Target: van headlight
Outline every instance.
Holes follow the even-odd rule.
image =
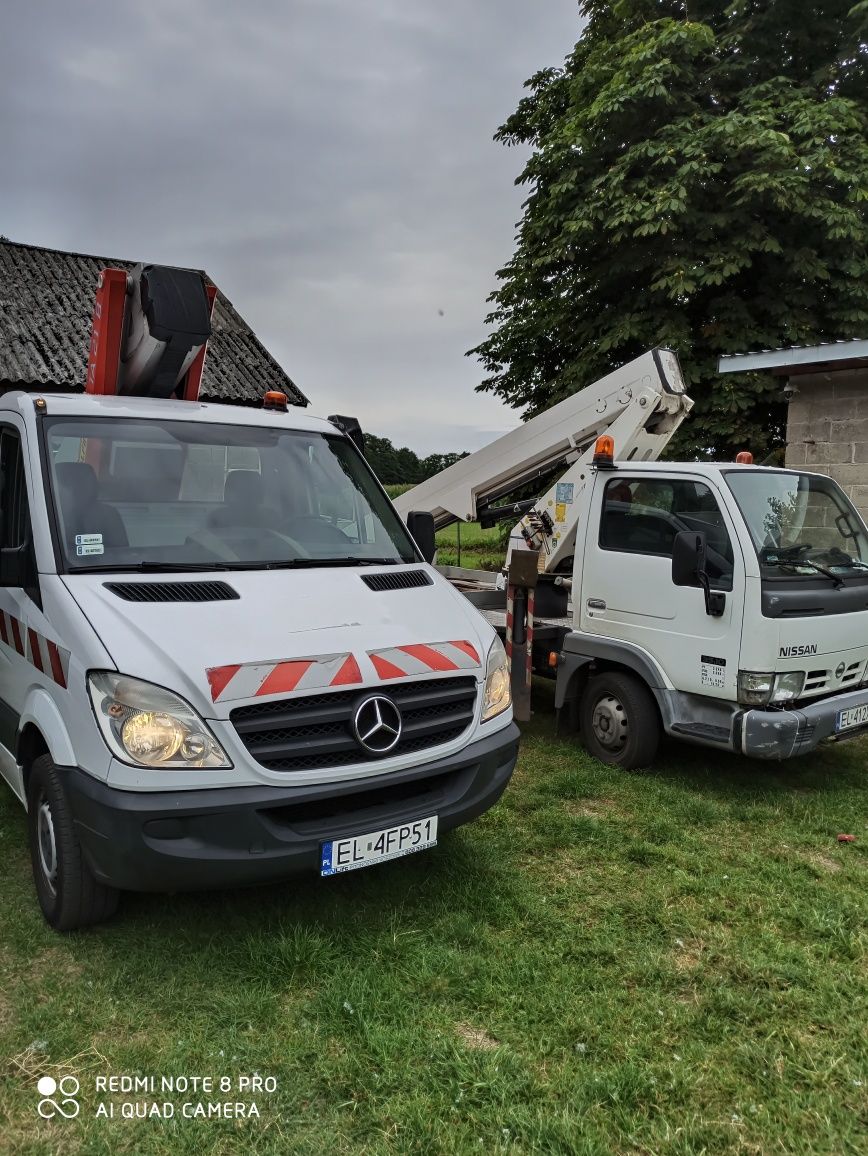
[[[499,636],[496,636],[488,654],[482,714],[483,723],[510,708],[511,703],[510,677],[506,654]]]
[[[98,725],[109,748],[115,756],[124,762],[155,769],[231,768],[231,762],[202,719],[184,700],[162,687],[134,678],[109,672],[92,672],[88,678],[88,687]]]

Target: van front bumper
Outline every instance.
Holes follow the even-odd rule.
[[[838,695],[792,710],[746,710],[740,720],[742,753],[751,757],[770,759],[783,759],[808,753],[824,740],[833,737],[842,740],[865,734],[868,726],[855,727],[836,734],[836,722],[841,711],[868,704],[868,688]]]
[[[273,788],[262,786],[217,788],[164,792],[134,792],[112,788],[77,768],[60,768],[78,836],[90,868],[100,881],[128,891],[171,891],[233,887],[275,881],[302,872],[318,873],[322,842],[362,834],[436,815],[441,833],[477,818],[497,801],[509,781],[517,759],[519,731],[514,723],[450,756],[411,769],[350,782]]]

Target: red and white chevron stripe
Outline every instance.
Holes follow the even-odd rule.
[[[381,681],[435,672],[450,672],[462,669],[473,669],[482,666],[478,652],[468,640],[423,644],[411,644],[367,652]]]
[[[0,611],[0,640],[65,690],[68,684],[69,652],[31,628],[6,611]]]
[[[350,653],[341,653],[286,660],[234,664],[208,669],[206,673],[211,689],[212,702],[220,702],[296,691],[359,684],[363,681],[356,658]]]

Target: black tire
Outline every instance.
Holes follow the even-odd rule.
[[[53,929],[64,932],[101,922],[111,917],[118,907],[119,893],[116,889],[103,885],[95,879],[84,859],[58,769],[46,754],[35,760],[31,769],[28,785],[28,829],[33,873],[38,899],[45,918]]]
[[[661,727],[653,696],[642,681],[633,675],[617,672],[605,672],[590,678],[583,692],[579,709],[580,729],[583,743],[588,752],[603,763],[629,769],[647,767],[652,763],[659,744]]]

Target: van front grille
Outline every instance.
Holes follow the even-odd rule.
[[[473,676],[430,679],[419,679],[376,688],[370,687],[253,704],[237,708],[231,712],[230,719],[247,751],[262,766],[275,771],[299,771],[372,763],[383,757],[370,753],[359,744],[352,733],[352,720],[358,705],[373,694],[391,699],[401,713],[402,727],[399,742],[386,756],[393,757],[437,747],[458,738],[471,724],[475,714],[477,683]]]

